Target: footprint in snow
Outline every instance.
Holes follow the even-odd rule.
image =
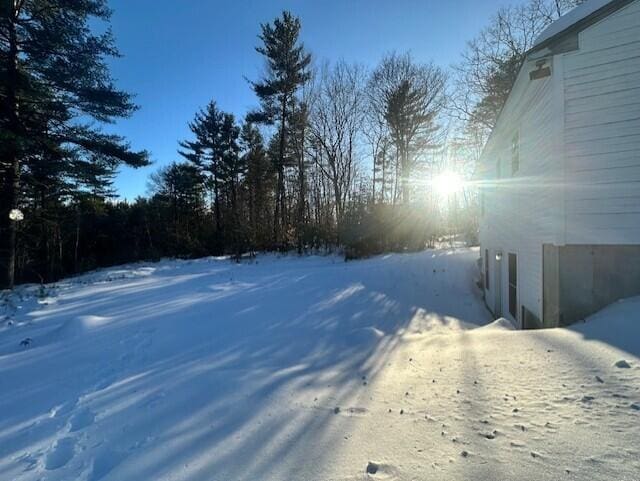
[[[102,479],[108,475],[112,471],[126,458],[126,454],[109,448],[105,448],[93,459],[91,474],[88,481],[97,481]]]
[[[79,412],[75,414],[71,417],[70,424],[69,432],[75,432],[87,427],[93,423],[95,419],[95,413],[88,409],[84,409]]]
[[[73,457],[75,453],[75,440],[71,437],[66,437],[56,441],[47,454],[45,460],[45,469],[50,470],[58,469],[66,465]]]

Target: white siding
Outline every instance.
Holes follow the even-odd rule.
[[[500,118],[499,122],[483,154],[483,161],[492,166],[489,170],[492,174],[483,187],[485,194],[485,214],[481,221],[480,241],[483,249],[490,249],[490,288],[486,293],[489,306],[493,308],[493,301],[496,295],[495,253],[498,249],[503,251],[502,272],[502,311],[506,318],[508,313],[508,253],[515,253],[518,257],[518,316],[522,305],[542,319],[542,243],[563,243],[564,225],[562,187],[563,178],[562,149],[563,114],[562,90],[562,58],[554,58],[552,64],[552,76],[538,80],[529,80],[529,72],[536,69],[534,62],[528,62],[523,68]],[[511,173],[511,142],[516,131],[520,138],[520,169],[512,178]],[[496,159],[502,159],[502,180],[494,179]]]
[[[636,1],[580,32],[578,51],[557,55],[552,58],[552,77],[530,81],[529,72],[534,69],[533,61],[525,64],[482,156],[490,174],[485,184],[485,214],[480,221],[480,238],[483,256],[486,248],[490,250],[491,288],[486,292],[488,305],[493,308],[495,296],[495,251],[501,250],[504,256],[502,264],[502,313],[508,312],[507,256],[509,252],[518,254],[519,302],[542,320],[542,244],[640,244],[640,0]],[[517,130],[520,135],[520,170],[513,179],[510,175],[510,155],[511,139]],[[495,165],[498,158],[503,159],[503,179],[495,182]]]
[[[580,33],[580,50],[565,55],[565,108],[567,188],[566,206],[567,216],[567,244],[640,244],[640,1],[636,1]]]

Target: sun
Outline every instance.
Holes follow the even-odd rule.
[[[436,192],[442,197],[448,197],[462,190],[464,186],[464,182],[458,174],[450,171],[447,171],[440,174],[433,179],[433,186]]]

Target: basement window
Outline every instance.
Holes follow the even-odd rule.
[[[512,138],[511,153],[511,163],[512,177],[519,171],[520,165],[520,139],[519,132],[516,132]]]

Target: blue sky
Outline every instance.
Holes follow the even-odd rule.
[[[119,87],[135,94],[140,110],[130,119],[120,121],[109,129],[127,137],[135,148],[150,150],[154,165],[143,169],[122,168],[115,185],[120,196],[129,200],[147,193],[147,176],[161,165],[180,159],[177,153],[178,141],[189,137],[187,123],[198,109],[214,98],[222,108],[241,117],[258,103],[244,78],[257,79],[263,68],[263,61],[254,49],[258,42],[259,24],[270,21],[287,8],[302,20],[302,40],[317,61],[344,59],[373,67],[386,52],[410,50],[417,61],[432,61],[445,68],[456,62],[466,43],[485,25],[492,14],[509,0],[295,0],[283,1],[249,0],[222,1],[208,0],[110,0],[114,12],[112,26],[118,46],[124,56],[111,62],[112,71]]]

